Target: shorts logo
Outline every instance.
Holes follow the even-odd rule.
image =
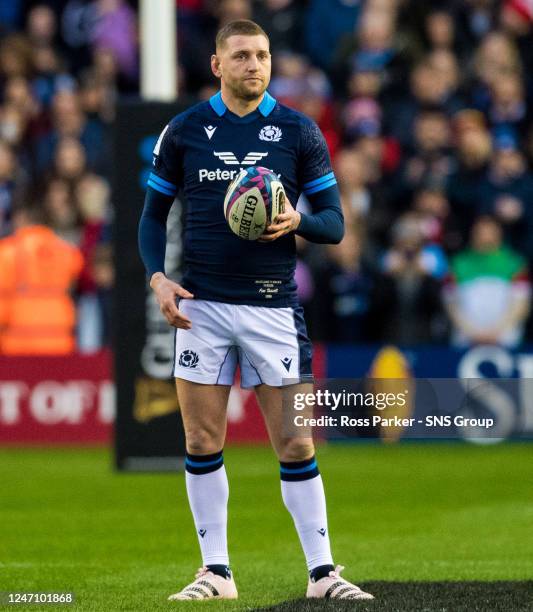
[[[287,371],[288,372],[290,371],[290,367],[292,362],[292,359],[287,357],[283,359],[281,359],[281,362]]]
[[[280,141],[282,136],[282,132],[280,128],[272,125],[269,125],[262,128],[259,134],[259,139],[264,141],[275,142]]]
[[[206,533],[206,529],[201,529],[198,531],[199,535],[203,538],[204,537]]]
[[[324,528],[320,528],[322,529],[318,529],[317,532],[324,537],[326,533],[326,529]]]
[[[193,351],[188,349],[181,352],[179,359],[179,365],[183,367],[192,369],[196,367],[199,361],[199,356]]]

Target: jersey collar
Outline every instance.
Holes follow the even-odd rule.
[[[276,105],[277,101],[266,90],[264,96],[258,107],[258,109],[264,117],[267,117],[272,111]],[[221,92],[219,92],[210,98],[210,104],[211,106],[218,116],[223,116],[228,109],[222,99]]]

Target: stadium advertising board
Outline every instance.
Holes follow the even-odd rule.
[[[112,426],[115,416],[115,388],[112,378],[112,354],[106,350],[90,356],[75,355],[66,357],[0,357],[0,444],[71,444],[108,443],[112,436]]]
[[[521,439],[533,437],[533,407],[531,377],[533,370],[533,354],[530,347],[514,352],[499,346],[482,345],[463,351],[442,347],[423,347],[401,351],[395,347],[355,347],[337,345],[328,347],[326,372],[330,378],[317,382],[314,393],[338,398],[338,406],[333,409],[329,403],[315,404],[313,417],[323,417],[315,431],[317,435],[330,439],[363,438],[377,437],[390,441],[408,438],[429,439],[462,439],[472,441],[496,441],[510,438]],[[395,400],[391,406],[376,406],[376,397],[400,396],[401,402]],[[286,407],[286,418],[291,417],[293,407]],[[363,397],[365,401],[353,404]]]
[[[314,374],[319,379],[335,380],[335,387],[342,386],[342,380],[350,380],[350,390],[360,391],[354,381],[365,377],[384,378],[385,392],[396,386],[402,392],[406,386],[410,389],[420,380],[425,380],[419,391],[434,390],[439,398],[453,399],[475,387],[482,391],[481,414],[491,419],[495,410],[500,414],[499,426],[512,426],[502,437],[531,437],[533,433],[533,395],[530,381],[533,376],[533,350],[529,347],[516,352],[493,346],[479,347],[464,351],[433,347],[400,351],[393,347],[320,346],[315,345]],[[0,358],[0,444],[63,444],[108,443],[111,439],[116,404],[112,353],[104,351],[94,355],[44,358]],[[167,437],[175,438],[181,427],[172,379],[138,377],[133,383],[133,403],[128,417],[140,426],[150,427],[151,442],[155,449],[158,442],[158,420],[163,419],[172,428]],[[253,390],[240,389],[237,382],[231,392],[228,407],[227,443],[267,442],[267,435]],[[469,431],[462,427],[452,427],[436,433],[416,422],[407,429],[400,427],[384,431],[374,428],[323,429],[314,433],[333,439],[343,438],[378,437],[391,441],[409,437],[470,439]],[[419,402],[424,396],[418,392],[417,403],[410,401],[400,415],[406,418],[426,419],[429,402]],[[441,377],[435,375],[437,363]],[[489,432],[487,438],[500,437]]]

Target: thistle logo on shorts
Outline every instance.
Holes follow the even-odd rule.
[[[179,365],[183,367],[192,369],[196,367],[199,361],[199,356],[193,351],[188,349],[181,352],[179,359]]]

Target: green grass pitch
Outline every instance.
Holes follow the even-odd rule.
[[[224,454],[230,481],[230,554],[240,597],[237,602],[168,603],[165,597],[185,586],[200,565],[199,551],[185,492],[183,474],[124,474],[113,472],[110,453],[101,449],[66,450],[0,450],[0,591],[74,591],[77,603],[60,609],[105,611],[126,610],[190,610],[201,605],[213,610],[262,610],[288,601],[279,610],[352,609],[363,610],[533,610],[533,508],[533,444],[520,443],[486,446],[434,443],[411,443],[394,446],[363,444],[321,446],[317,454],[327,493],[331,538],[336,562],[347,566],[343,576],[374,591],[376,602],[345,605],[297,602],[305,594],[306,572],[303,556],[290,518],[281,501],[277,462],[269,448],[228,447]],[[5,608],[16,610],[54,610],[56,606],[11,606]]]

